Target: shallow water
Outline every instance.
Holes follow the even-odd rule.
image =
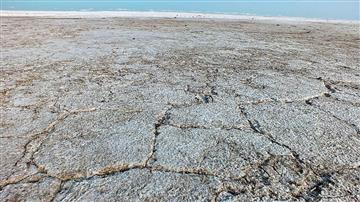
[[[106,1],[92,0],[71,0],[67,1],[51,0],[3,0],[1,8],[4,10],[33,10],[37,11],[41,10],[50,11],[54,10],[71,11],[87,10],[104,11],[124,10],[137,11],[165,11],[188,12],[195,12],[218,13],[269,16],[282,16],[301,17],[327,19],[335,19],[360,20],[359,11],[359,0],[344,1],[334,0],[314,0],[310,1],[304,0],[256,0],[252,1],[246,0],[227,0],[223,1],[215,0],[134,0],[130,1],[126,0],[110,0]]]

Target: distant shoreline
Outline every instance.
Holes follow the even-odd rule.
[[[194,13],[184,12],[174,12],[132,11],[22,11],[4,10],[0,10],[0,17],[40,17],[63,18],[111,18],[115,17],[126,18],[169,18],[192,19],[214,19],[237,20],[249,20],[279,22],[308,22],[331,23],[354,24],[359,24],[360,21],[346,20],[331,20],[311,18],[297,17],[276,17],[254,16],[243,15],[223,14]]]

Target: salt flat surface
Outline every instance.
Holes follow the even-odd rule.
[[[252,201],[256,200],[323,201],[359,201],[360,149],[360,49],[359,29],[358,24],[310,22],[305,23],[272,21],[160,18],[80,18],[60,15],[40,17],[33,15],[25,17],[1,17],[0,128],[0,201],[146,201],[150,200],[169,201]]]
[[[347,23],[356,24],[360,23],[359,21],[345,20],[328,20],[312,18],[292,17],[269,17],[261,16],[241,15],[219,14],[197,13],[175,12],[169,12],[135,11],[17,11],[1,10],[0,16],[9,17],[40,17],[63,18],[105,18],[114,17],[137,18],[174,18],[207,19],[213,19],[236,20],[247,20],[289,22],[299,22],[297,23],[306,22],[317,22],[340,23]]]

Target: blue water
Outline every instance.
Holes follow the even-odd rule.
[[[53,11],[57,10],[62,11],[78,11],[82,10],[107,11],[123,10],[138,11],[165,11],[188,12],[217,13],[252,15],[267,16],[284,16],[329,19],[360,20],[359,7],[359,0],[251,0],[187,0],[103,0],[38,0],[1,0],[1,10],[18,10]]]

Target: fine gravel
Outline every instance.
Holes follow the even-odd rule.
[[[360,201],[360,23],[297,22],[217,19],[89,18],[1,17],[0,128],[0,201],[276,201]]]

